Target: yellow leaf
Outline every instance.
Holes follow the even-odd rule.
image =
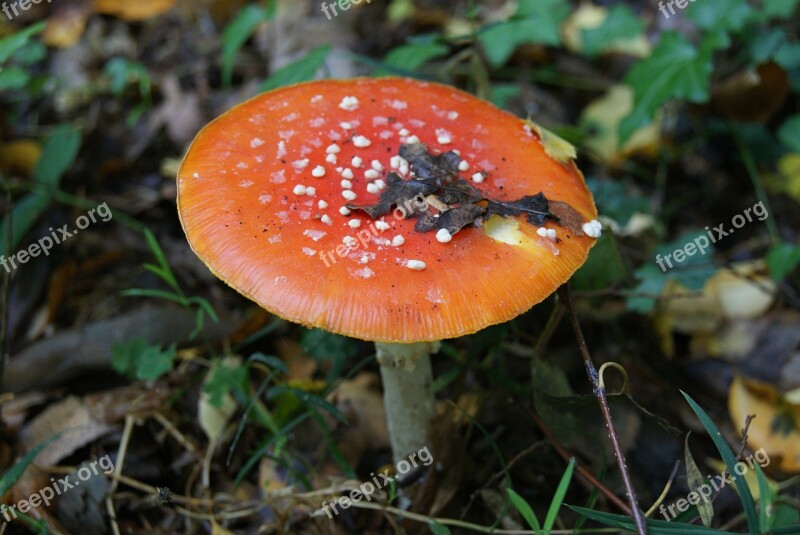
[[[778,176],[767,176],[766,184],[772,193],[783,193],[794,199],[795,201],[800,202],[800,154],[796,153],[791,153],[785,155],[778,160]]]
[[[608,9],[588,3],[583,3],[564,23],[561,30],[566,48],[575,53],[583,53],[582,31],[598,28],[604,23],[608,16]],[[645,36],[641,35],[631,39],[623,39],[610,43],[608,51],[626,54],[638,57],[646,57],[650,55],[651,47]]]
[[[12,175],[18,173],[24,176],[31,176],[40,157],[42,150],[40,145],[34,141],[28,140],[17,140],[4,145],[0,146],[0,168],[4,175]]]
[[[728,405],[730,416],[736,429],[740,429],[748,415],[755,414],[748,430],[748,442],[751,449],[755,451],[763,449],[766,453],[770,462],[775,461],[778,468],[786,472],[800,472],[800,430],[797,425],[800,420],[800,405],[790,404],[769,385],[737,376],[733,380],[729,392]]]
[[[661,113],[658,114],[653,122],[635,131],[626,144],[620,148],[618,135],[620,122],[632,111],[634,98],[632,89],[625,85],[617,85],[611,87],[606,94],[588,105],[583,111],[580,121],[582,128],[589,133],[584,142],[585,146],[602,161],[613,167],[618,165],[633,155],[640,154],[649,157],[653,157],[657,155],[661,141],[660,133],[661,127]]]
[[[144,20],[156,17],[164,13],[173,7],[177,0],[95,0],[94,5],[97,12],[114,16],[127,21],[135,21]]]
[[[564,165],[568,165],[573,160],[577,159],[577,153],[574,146],[552,132],[542,127],[531,120],[527,120],[526,123],[539,137],[546,154]]]

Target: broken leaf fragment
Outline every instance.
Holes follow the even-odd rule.
[[[546,154],[560,163],[566,165],[577,158],[577,152],[574,146],[559,136],[530,120],[524,121],[528,127],[538,135],[541,144]]]

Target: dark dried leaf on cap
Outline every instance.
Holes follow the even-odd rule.
[[[416,223],[414,230],[417,232],[426,232],[433,230],[447,229],[451,235],[454,235],[464,227],[472,224],[484,214],[484,208],[474,204],[468,204],[452,209],[435,216],[427,212],[420,215]]]
[[[414,144],[405,144],[400,146],[399,155],[409,162],[410,167],[418,178],[422,180],[432,180],[436,181],[449,178],[458,175],[458,167],[461,161],[460,156],[454,152],[450,151],[437,155],[432,155],[426,145],[421,143]]]
[[[505,217],[510,217],[525,214],[529,223],[539,226],[543,225],[547,218],[551,215],[548,205],[548,200],[541,191],[535,195],[531,196],[525,196],[515,201],[498,201],[488,200],[488,205],[486,209],[486,217],[493,215],[497,215]]]
[[[584,221],[583,216],[579,213],[569,204],[559,201],[549,201],[549,210],[552,215],[558,222],[561,226],[570,230],[577,236],[584,236],[582,228]]]
[[[406,212],[406,217],[414,217],[419,212],[425,196],[433,193],[438,189],[437,185],[428,182],[417,180],[404,180],[397,174],[393,172],[387,176],[387,188],[381,195],[378,202],[373,205],[364,205],[346,204],[347,208],[365,211],[373,220],[389,213],[395,205],[402,207]]]

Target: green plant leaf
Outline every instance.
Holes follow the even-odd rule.
[[[654,535],[693,535],[698,534],[730,535],[728,532],[702,526],[679,522],[654,519],[648,519],[646,523],[648,527],[648,532]],[[576,506],[568,505],[569,508],[589,519],[608,526],[632,532],[636,532],[636,527],[631,517],[598,511]]]
[[[224,396],[232,391],[243,391],[245,387],[247,379],[247,367],[244,365],[234,366],[230,366],[225,363],[220,362],[211,371],[204,387],[204,391],[209,397],[209,402],[216,407],[222,407]]]
[[[33,36],[41,32],[45,28],[46,21],[41,21],[9,36],[0,39],[0,63],[5,63],[18,51],[22,49],[29,41]]]
[[[573,475],[575,464],[575,458],[572,457],[560,481],[552,500],[545,519],[543,527],[545,534],[549,534],[554,526],[557,516],[562,504]]]
[[[719,33],[708,33],[698,49],[681,35],[675,32],[667,32],[662,35],[651,56],[641,61],[629,70],[624,81],[634,89],[634,109],[620,124],[620,143],[624,144],[636,130],[648,124],[657,110],[670,99],[680,99],[695,103],[708,102],[710,77],[713,69],[712,56],[714,49],[727,45],[725,37]]]
[[[523,518],[531,529],[535,531],[539,534],[543,533],[541,526],[533,510],[527,502],[517,493],[510,487],[506,489],[510,502]]]
[[[687,485],[691,491],[701,497],[699,502],[695,504],[704,526],[710,526],[713,515],[713,503],[697,491],[704,485],[708,486],[690,451],[689,444],[689,433],[687,433],[685,440],[685,447],[684,458],[686,467],[687,481]]]
[[[172,369],[174,359],[176,352],[176,345],[174,344],[163,350],[158,346],[148,344],[144,338],[136,337],[129,341],[112,346],[112,367],[119,373],[140,380],[154,380],[162,376]]]
[[[489,62],[497,68],[506,62],[517,47],[523,44],[539,44],[553,46],[561,44],[560,25],[569,15],[571,8],[560,0],[523,0],[519,2],[517,14],[510,20],[489,26],[481,30],[478,34],[478,38]]]
[[[702,30],[708,31],[715,30],[738,32],[747,24],[754,13],[753,9],[748,5],[746,0],[716,0],[712,2],[693,2],[686,10],[686,16]]]
[[[444,55],[449,52],[449,48],[443,44],[435,43],[411,43],[393,48],[384,58],[383,63],[391,67],[411,72],[415,71],[433,59]],[[386,70],[378,72],[378,74],[385,74]]]
[[[244,44],[251,36],[259,25],[271,18],[271,12],[267,8],[253,4],[247,4],[226,27],[222,34],[222,76],[225,87],[230,86],[232,78],[233,67],[236,55]]]
[[[6,495],[8,492],[42,450],[59,437],[61,436],[61,432],[41,442],[35,446],[18,461],[5,472],[0,479],[0,495]]]
[[[445,526],[434,520],[431,520],[428,525],[431,532],[435,535],[450,535],[451,533],[450,529]]]
[[[781,281],[787,277],[800,263],[800,246],[784,243],[772,246],[767,253],[765,259],[767,263],[771,277],[777,281]]]
[[[266,91],[285,86],[306,81],[312,80],[319,69],[323,65],[332,48],[328,45],[324,45],[316,48],[307,53],[304,57],[279,69],[272,73],[268,79],[259,87],[260,91]]]
[[[749,531],[752,533],[758,533],[758,518],[754,501],[748,485],[744,477],[737,476],[734,467],[737,463],[736,458],[716,426],[704,410],[686,393],[681,390],[681,393],[697,416],[704,428],[705,428],[720,454],[729,472],[742,503],[747,521]]]
[[[9,91],[24,88],[30,80],[30,76],[26,70],[16,66],[9,66],[7,67],[0,67],[0,91]]]
[[[7,220],[0,221],[0,253],[4,254],[13,252],[18,246],[22,238],[33,226],[48,207],[53,193],[58,187],[61,177],[73,163],[77,155],[80,144],[80,134],[68,125],[61,125],[55,129],[52,135],[45,141],[41,155],[34,170],[34,177],[37,181],[43,187],[27,195],[15,204],[12,215],[13,219],[13,233],[10,246],[6,243],[7,229]]]
[[[760,465],[757,462],[753,467],[755,471],[759,490],[759,527],[760,533],[768,533],[775,518],[773,508],[774,495]]]
[[[643,32],[646,26],[645,22],[637,17],[630,8],[624,5],[614,5],[609,8],[607,16],[601,25],[595,28],[582,30],[581,48],[583,52],[591,57],[599,54],[607,50],[617,43],[635,38]]]
[[[320,396],[314,394],[301,389],[285,385],[277,385],[269,389],[267,396],[272,399],[280,395],[288,393],[293,395],[305,404],[319,408],[327,412],[343,423],[347,422],[343,414],[333,405]]]

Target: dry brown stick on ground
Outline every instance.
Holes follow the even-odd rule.
[[[643,535],[647,533],[646,519],[638,504],[638,500],[630,476],[617,436],[606,395],[605,389],[601,384],[597,371],[593,363],[585,340],[582,334],[581,327],[573,306],[569,283],[559,288],[559,296],[566,308],[572,324],[593,390],[597,398],[607,427],[619,468],[621,472],[627,495],[631,507],[633,519],[639,534]]]

